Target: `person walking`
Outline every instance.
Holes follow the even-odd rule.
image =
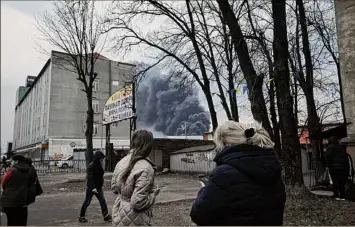
[[[104,221],[111,221],[111,216],[108,212],[107,204],[104,195],[103,188],[104,180],[103,176],[104,176],[103,162],[105,155],[101,151],[97,151],[94,155],[93,161],[89,165],[87,171],[87,181],[86,194],[84,202],[81,208],[80,215],[78,221],[81,223],[85,223],[89,221],[85,217],[87,208],[88,208],[92,200],[93,196],[96,196],[100,204],[103,217]]]
[[[214,134],[214,140],[216,147],[216,155],[214,159],[216,167],[209,176],[205,186],[201,188],[189,214],[193,222],[200,226],[281,226],[283,223],[283,216],[286,198],[285,187],[283,182],[281,173],[282,169],[280,164],[276,157],[274,149],[274,145],[267,132],[258,122],[254,122],[249,126],[240,122],[228,121],[217,128]]]
[[[111,188],[117,197],[114,203],[112,214],[113,216],[113,225],[120,226],[146,226],[151,225],[152,213],[152,206],[154,205],[156,197],[160,191],[159,187],[154,187],[155,167],[151,160],[147,159],[152,150],[153,144],[153,135],[151,132],[144,130],[138,130],[133,134],[131,148],[130,152],[122,159],[117,163],[112,177]]]
[[[345,187],[349,176],[350,168],[349,162],[348,155],[344,147],[339,143],[339,138],[335,137],[330,137],[328,140],[328,146],[325,155],[326,165],[329,169],[329,172],[333,182],[333,186],[334,198],[337,200],[345,200]]]
[[[25,157],[21,155],[14,155],[12,159],[14,163],[12,167],[8,170],[3,180],[2,184],[3,192],[1,198],[1,205],[7,217],[7,226],[27,226],[28,211],[27,207],[28,203],[28,190],[29,182],[30,177],[29,170],[30,169]]]

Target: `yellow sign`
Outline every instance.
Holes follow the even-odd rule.
[[[128,84],[130,85],[125,86],[114,93],[107,101],[104,108],[103,115],[103,124],[108,124],[124,120],[133,117],[133,109],[132,111],[133,103],[133,84]]]

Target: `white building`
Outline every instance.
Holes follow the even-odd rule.
[[[13,145],[13,150],[18,153],[28,153],[33,159],[59,159],[72,154],[76,151],[85,149],[86,145],[85,136],[85,124],[87,107],[86,94],[82,91],[83,87],[82,83],[76,79],[76,74],[72,71],[68,71],[68,64],[62,59],[69,56],[64,53],[52,51],[51,57],[45,64],[33,83],[24,96],[16,106],[14,126]],[[95,64],[95,70],[98,74],[98,79],[94,82],[93,103],[93,108],[95,112],[94,121],[94,137],[93,141],[94,149],[104,149],[105,145],[105,127],[102,127],[102,111],[106,101],[110,95],[123,86],[132,76],[134,65],[125,63],[115,62],[100,55]],[[111,128],[111,141],[115,147],[129,146],[129,121],[123,121]]]

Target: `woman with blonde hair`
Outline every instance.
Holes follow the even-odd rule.
[[[194,203],[190,215],[193,222],[198,225],[209,226],[271,226],[278,226],[283,224],[283,214],[286,198],[285,189],[281,174],[281,166],[275,155],[274,149],[274,145],[267,132],[258,122],[248,124],[232,121],[228,121],[217,128],[214,134],[214,141],[216,145],[216,156],[214,160],[217,166],[210,175],[206,184],[200,191],[197,198]]]
[[[153,135],[151,132],[144,130],[137,130],[132,137],[131,149],[127,156],[117,163],[112,177],[111,188],[114,193],[118,195],[113,207],[112,216],[113,214],[113,225],[122,226],[144,226],[151,225],[152,211],[152,207],[155,202],[156,196],[160,193],[160,188],[154,188],[154,182],[155,172],[154,165],[148,158],[153,146]]]

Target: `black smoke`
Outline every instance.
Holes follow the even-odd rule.
[[[168,77],[163,75],[155,70],[150,70],[143,81],[138,85],[136,110],[137,108],[137,124],[139,128],[144,127],[149,127],[156,131],[168,136],[176,136],[185,135],[185,125],[186,127],[186,135],[201,135],[205,132],[209,131],[211,122],[208,112],[201,106],[197,93],[197,92],[192,89],[186,89],[182,90],[177,84],[168,79]]]

